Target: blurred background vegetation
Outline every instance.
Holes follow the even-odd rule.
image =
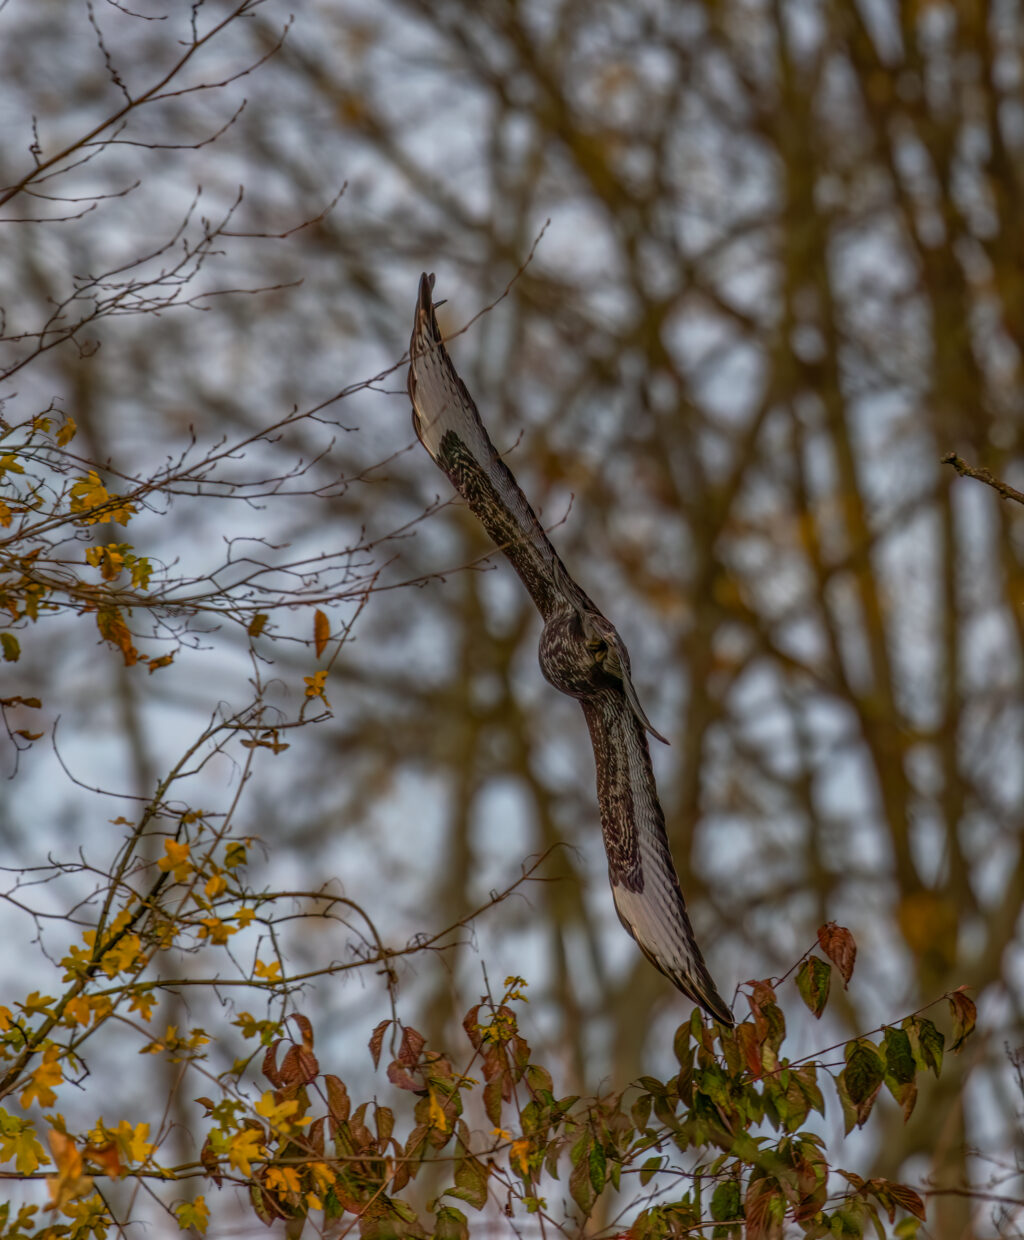
[[[55,404],[77,422],[82,455],[137,475],[185,447],[241,438],[395,364],[406,346],[419,271],[435,270],[446,330],[455,331],[503,292],[549,221],[532,260],[503,299],[451,346],[486,422],[575,576],[624,633],[645,707],[672,747],[654,756],[669,833],[697,932],[720,988],[786,970],[829,918],[851,927],[861,948],[857,976],[821,1037],[849,1037],[965,983],[980,1002],[979,1038],[922,1099],[906,1127],[896,1109],[873,1156],[880,1174],[928,1176],[947,1188],[1015,1169],[1024,1152],[1008,1050],[1020,1045],[1024,983],[1018,922],[1024,891],[1024,514],[939,463],[950,449],[1018,485],[1024,421],[1024,19],[1016,0],[546,0],[308,0],[295,4],[200,5],[199,30],[224,23],[165,90],[109,128],[4,207],[1,247],[3,415],[12,421]],[[481,965],[529,977],[534,1031],[579,1090],[619,1086],[670,1054],[668,1034],[686,1010],[620,932],[605,879],[589,743],[577,708],[543,683],[535,662],[540,620],[506,564],[478,572],[489,548],[472,517],[455,503],[417,522],[449,488],[413,439],[402,368],[238,458],[254,479],[304,461],[302,482],[241,508],[211,494],[147,518],[148,555],[216,566],[223,537],[260,538],[297,556],[366,542],[361,571],[374,587],[327,682],[334,716],[267,764],[245,807],[247,831],[267,844],[274,883],[337,881],[371,911],[389,942],[459,919],[533,857],[561,841],[526,899],[500,905],[460,949],[399,974],[404,1014],[436,1038],[482,990]],[[210,620],[158,676],[55,624],[3,676],[18,693],[38,692],[87,782],[145,795],[213,708],[248,695],[247,637]],[[41,0],[0,10],[0,184],[11,184],[159,82],[190,39],[185,5]],[[102,840],[108,814],[66,780],[41,742],[0,792],[5,850],[15,866]],[[201,186],[184,241],[224,215],[245,194],[200,265],[165,277],[161,297],[89,287],[89,278],[157,251],[173,238]],[[315,990],[319,1017],[363,1046],[379,994],[338,983]],[[294,686],[315,669],[307,640],[277,643],[266,673]],[[970,1235],[979,1207],[950,1195],[931,1229],[942,1240]],[[341,955],[346,944],[295,940],[292,951]],[[298,612],[277,631],[309,639],[310,614]],[[153,262],[171,272],[182,241]]]

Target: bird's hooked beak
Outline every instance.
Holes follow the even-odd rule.
[[[599,661],[607,672],[621,680],[627,703],[637,719],[645,730],[658,740],[667,745],[669,741],[655,729],[643,710],[631,679],[628,655],[617,632],[610,624],[607,631],[602,623],[597,631],[588,624],[586,618],[582,618],[582,627],[588,639],[588,646],[594,653],[595,660]]]

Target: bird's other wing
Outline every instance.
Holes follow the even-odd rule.
[[[448,355],[438,326],[432,299],[433,275],[422,274],[411,341],[408,388],[413,410],[413,424],[418,438],[513,565],[546,620],[556,605],[574,591],[583,602],[589,602],[570,578],[518,484],[490,441],[474,402]]]
[[[669,847],[663,812],[660,807],[644,727],[621,690],[607,689],[581,701],[595,753],[599,805],[612,892],[619,918],[650,961],[690,998],[722,1023],[731,1026],[734,1019],[712,980],[694,936]]]

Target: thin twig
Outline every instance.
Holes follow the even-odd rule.
[[[984,483],[999,493],[1002,498],[1012,500],[1024,506],[1024,493],[1014,488],[997,478],[987,469],[974,467],[964,460],[956,452],[952,451],[942,457],[940,463],[952,465],[961,476],[972,478]]]

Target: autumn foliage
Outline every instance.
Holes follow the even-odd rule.
[[[1019,954],[1024,859],[1021,823],[1022,426],[1022,6],[972,4],[510,3],[505,0],[126,3],[0,4],[0,211],[0,767],[4,980],[0,1001],[0,1240],[165,1235],[551,1236],[776,1240],[791,1236],[960,1240],[980,1225],[1014,1235],[1023,1216]],[[582,581],[636,628],[635,668],[673,728],[661,792],[693,922],[740,985],[733,1031],[678,1015],[680,1000],[612,925],[620,957],[611,960],[588,745],[539,685],[529,599],[504,598],[481,537],[414,445],[402,383],[416,273],[438,266],[480,404]],[[417,924],[405,924],[375,825],[396,785],[410,803],[450,806],[428,865],[419,833],[397,843]],[[480,859],[480,804],[514,783],[526,809],[493,891]],[[530,947],[498,973],[551,970],[491,987],[476,930]],[[733,833],[747,872],[706,864],[708,823]],[[362,849],[385,880],[363,886],[347,856]]]

